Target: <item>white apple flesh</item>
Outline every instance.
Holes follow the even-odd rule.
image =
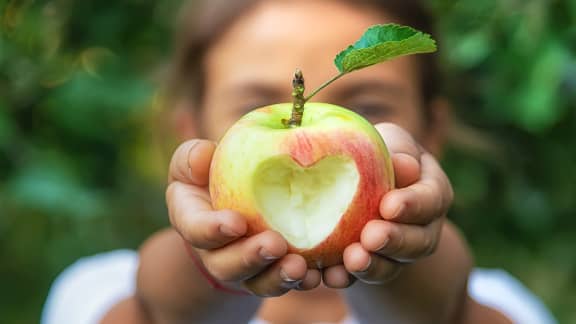
[[[371,124],[358,114],[338,106],[321,103],[307,103],[301,125],[297,127],[287,127],[281,122],[290,116],[292,103],[274,105],[254,110],[243,117],[231,127],[220,142],[214,155],[210,172],[210,193],[214,209],[233,209],[247,218],[249,236],[270,229],[278,232],[287,240],[291,252],[304,256],[310,268],[322,268],[341,263],[343,250],[350,244],[359,241],[361,230],[368,221],[379,218],[379,204],[382,196],[394,187],[394,177],[390,157],[383,140]]]

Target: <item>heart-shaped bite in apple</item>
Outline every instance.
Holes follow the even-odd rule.
[[[248,236],[267,230],[275,230],[282,234],[289,244],[290,252],[300,254],[306,258],[309,267],[321,268],[341,263],[343,250],[352,243],[359,241],[361,230],[368,221],[379,218],[379,204],[382,196],[392,188],[394,179],[390,157],[383,141],[372,125],[358,114],[338,106],[320,103],[306,103],[306,112],[299,127],[288,127],[281,121],[291,115],[292,103],[269,106],[251,111],[230,128],[219,144],[212,161],[210,176],[210,191],[213,207],[217,209],[232,209],[246,217],[249,228]]]
[[[344,156],[329,156],[306,168],[299,165],[288,156],[281,156],[262,162],[257,172],[254,182],[254,193],[260,211],[265,222],[282,234],[291,245],[299,249],[310,249],[320,243],[332,233],[340,219],[344,215],[356,193],[359,180],[359,175],[355,163],[351,158]]]

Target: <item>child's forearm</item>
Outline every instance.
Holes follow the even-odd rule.
[[[224,323],[247,322],[253,317],[260,305],[260,298],[249,296],[239,296],[216,290],[207,281],[186,253],[180,236],[174,230],[164,230],[150,237],[140,250],[140,265],[138,273],[137,290],[137,296],[153,323]]]
[[[452,225],[448,224],[443,227],[442,238],[436,251],[432,256],[405,267],[398,277],[389,283],[380,286],[376,285],[369,285],[358,282],[346,290],[346,297],[360,323],[461,323],[460,319],[464,317],[467,293],[467,279],[472,267],[471,256],[463,239]]]

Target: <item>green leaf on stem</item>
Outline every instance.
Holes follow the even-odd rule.
[[[433,52],[437,49],[435,40],[428,34],[419,31],[413,28],[396,24],[384,24],[370,27],[356,43],[337,55],[334,62],[341,74],[346,73],[376,64],[401,56],[422,53],[428,53]]]

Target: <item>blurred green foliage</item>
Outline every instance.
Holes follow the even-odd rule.
[[[118,248],[136,248],[151,232],[167,223],[163,197],[163,181],[167,158],[162,149],[159,112],[154,102],[157,72],[169,53],[173,21],[180,1],[127,1],[9,0],[0,2],[0,313],[5,323],[36,323],[50,283],[61,270],[81,256]],[[571,0],[435,0],[430,3],[439,20],[442,39],[440,46],[451,100],[459,123],[452,133],[453,143],[444,156],[444,165],[453,182],[457,195],[451,218],[465,231],[481,266],[506,268],[540,295],[563,323],[576,322],[576,252],[576,104],[576,2]]]
[[[472,246],[479,264],[488,267],[503,267],[518,277],[544,300],[562,323],[576,323],[576,224],[576,35],[576,1],[504,0],[466,1],[433,0],[433,7],[439,18],[444,64],[447,75],[447,90],[456,108],[456,115],[470,127],[456,127],[453,134],[453,144],[446,154],[444,165],[454,185],[456,200],[451,216],[464,231]]]
[[[1,35],[0,44],[0,261],[0,311],[3,323],[33,323],[38,321],[41,308],[50,284],[57,274],[79,257],[117,248],[137,248],[147,235],[167,223],[162,184],[165,162],[157,147],[157,121],[153,100],[155,91],[153,82],[159,66],[169,52],[171,29],[177,2],[119,1],[57,1],[16,1],[0,2]]]

